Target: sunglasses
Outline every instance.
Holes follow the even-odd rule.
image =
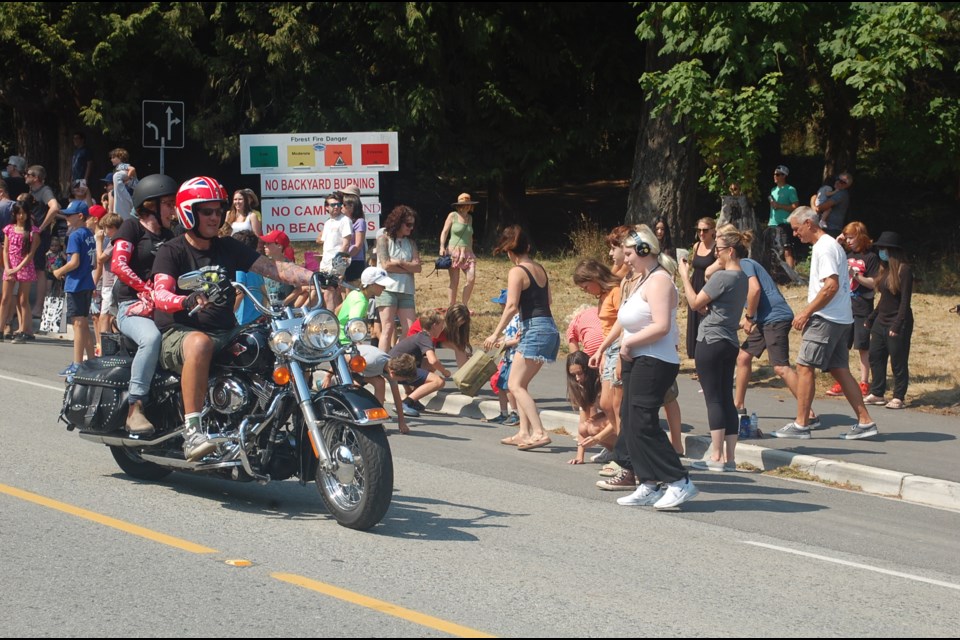
[[[774,172],[774,175],[777,176],[782,176],[787,175],[781,172]]]
[[[201,216],[210,216],[219,215],[224,211],[220,208],[194,208],[195,213]]]
[[[714,229],[708,228],[696,228],[696,232],[699,233],[704,233],[712,231]]]
[[[715,245],[714,254],[718,256],[719,252],[723,250],[732,248],[732,246],[725,246]]]
[[[39,177],[39,175],[37,173],[33,173],[29,172],[25,174],[25,176],[32,177]],[[9,164],[8,166],[10,166]]]
[[[336,202],[332,203],[325,203],[326,208],[341,208],[343,204]]]
[[[413,228],[415,225],[415,223],[413,222],[405,222],[401,224],[406,227]]]

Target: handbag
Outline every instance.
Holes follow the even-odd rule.
[[[44,298],[41,320],[39,330],[46,333],[66,333],[67,324],[65,302],[65,298],[60,295],[49,295]]]
[[[499,362],[503,352],[503,346],[489,351],[476,350],[468,361],[453,374],[453,381],[459,391],[465,395],[473,397],[498,369]]]
[[[448,255],[438,257],[435,261],[434,268],[432,272],[428,276],[432,275],[439,270],[448,270],[452,268],[452,257]]]

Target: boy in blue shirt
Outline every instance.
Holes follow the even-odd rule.
[[[63,279],[66,296],[66,314],[68,321],[72,322],[74,331],[74,347],[73,362],[58,374],[69,378],[74,374],[82,361],[85,352],[89,358],[94,357],[94,347],[89,327],[90,308],[95,284],[92,276],[95,262],[96,244],[93,232],[87,227],[88,207],[84,201],[74,200],[62,213],[68,222],[67,260],[66,264],[54,270],[54,276],[58,279]]]

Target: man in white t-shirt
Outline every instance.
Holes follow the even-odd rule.
[[[849,370],[848,342],[853,328],[853,315],[849,294],[849,278],[846,255],[838,243],[819,226],[819,216],[812,208],[803,206],[794,210],[788,219],[795,236],[803,243],[813,245],[808,292],[808,304],[794,319],[793,328],[803,333],[797,361],[797,398],[798,404],[796,420],[775,431],[771,435],[782,438],[810,439],[810,430],[807,423],[815,391],[815,368],[828,371],[842,387],[844,395],[857,415],[859,421],[839,437],[850,440],[876,436],[878,431],[864,404],[859,386]]]
[[[331,194],[325,198],[325,209],[329,217],[325,223],[318,238],[317,242],[323,246],[322,256],[319,267],[321,271],[331,270],[336,253],[347,253],[353,233],[352,220],[342,213],[342,202],[338,194]],[[325,304],[327,309],[334,310],[342,301],[338,288],[325,288],[323,291]]]

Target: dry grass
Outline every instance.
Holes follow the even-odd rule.
[[[960,316],[947,310],[957,304],[956,296],[916,294],[912,297],[915,325],[910,358],[911,380],[907,398],[907,406],[923,411],[951,415],[960,415],[960,360],[951,356],[955,351],[955,338],[960,332]],[[587,304],[595,304],[595,300],[574,285],[571,276],[574,266],[583,257],[607,258],[605,254],[589,256],[586,252],[590,244],[588,233],[577,239],[582,252],[559,256],[535,256],[548,270],[553,297],[554,317],[562,335],[578,307]],[[492,332],[500,317],[500,306],[490,301],[505,286],[510,264],[505,256],[494,257],[480,256],[477,265],[477,280],[470,305],[474,313],[471,333],[475,346]],[[423,255],[424,262],[431,265],[417,279],[417,309],[444,308],[448,305],[449,276],[445,271],[427,277],[435,256]],[[764,358],[755,361],[752,386],[768,388],[786,388]],[[789,286],[780,288],[791,307],[798,312],[806,303],[806,286]],[[818,398],[834,384],[833,378],[827,374],[817,376]],[[678,314],[682,344],[685,339],[686,305],[682,300]],[[693,374],[694,365],[681,349],[681,374]],[[791,337],[791,358],[794,362],[800,345],[799,334],[793,333]],[[316,244],[294,243],[301,265],[303,250],[317,250]],[[851,350],[850,367],[855,376],[859,375],[859,355]],[[566,356],[566,339],[561,338],[561,359]],[[888,372],[888,390],[892,382],[892,375]],[[591,224],[584,220],[581,229]]]
[[[824,479],[806,472],[795,466],[783,466],[763,473],[769,475],[784,478],[817,483],[831,487],[853,491],[862,492],[862,487],[848,482],[842,482],[842,483]]]

